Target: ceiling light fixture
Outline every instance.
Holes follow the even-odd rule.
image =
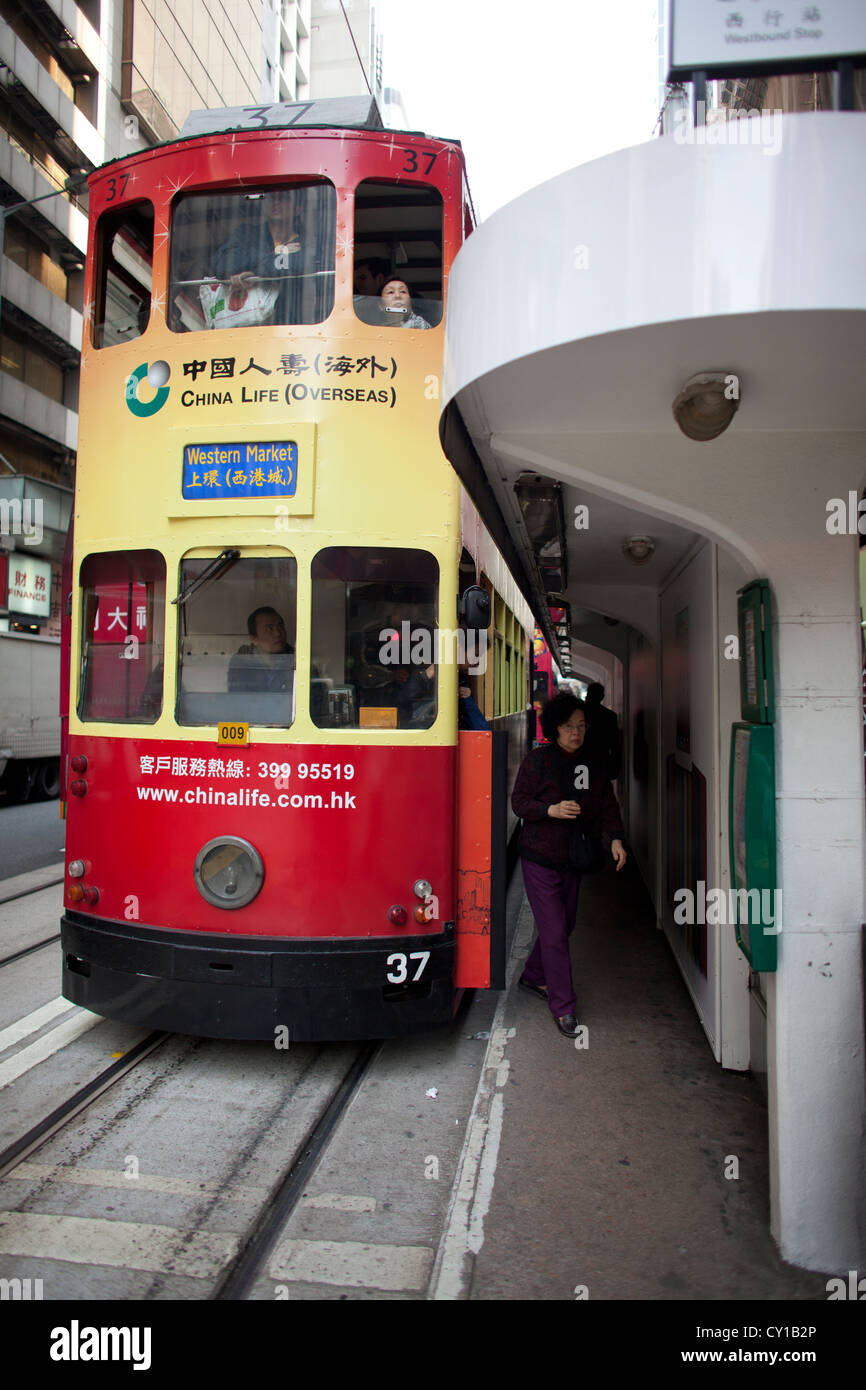
[[[689,438],[699,441],[708,441],[720,435],[729,425],[739,406],[739,377],[736,373],[715,371],[696,374],[688,379],[673,402],[673,414],[680,429]]]
[[[653,539],[645,535],[636,535],[625,539],[622,543],[622,552],[635,564],[645,564],[652,556],[657,545]]]

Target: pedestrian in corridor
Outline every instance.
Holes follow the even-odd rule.
[[[575,925],[581,873],[571,864],[581,856],[572,843],[578,825],[601,851],[606,843],[619,871],[626,862],[621,815],[603,762],[596,755],[581,753],[587,728],[585,704],[570,694],[560,693],[548,702],[541,713],[542,728],[548,743],[532,750],[520,766],[512,795],[512,810],[524,820],[518,843],[527,895],[539,935],[526,962],[520,985],[545,999],[559,1031],[571,1038],[578,1034],[577,1003],[572,979],[569,940]]]

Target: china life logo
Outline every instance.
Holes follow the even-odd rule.
[[[154,415],[161,409],[168,397],[170,388],[166,384],[170,376],[170,366],[166,361],[160,360],[150,364],[144,363],[138,366],[127,379],[125,390],[125,398],[128,409],[137,417],[146,417]],[[143,402],[139,397],[139,387],[145,379],[150,387],[154,388],[155,394],[150,401]]]

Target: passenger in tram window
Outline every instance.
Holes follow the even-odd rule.
[[[262,606],[249,615],[247,625],[252,643],[243,645],[230,660],[227,683],[229,692],[244,692],[283,691],[292,689],[294,673],[294,649],[288,644],[285,624],[280,614],[272,607]]]
[[[396,673],[396,678],[399,684],[396,700],[401,726],[410,724],[418,726],[432,722],[436,713],[436,673],[435,664],[424,667],[417,667]]]
[[[425,318],[413,312],[411,295],[406,284],[402,279],[393,276],[384,282],[380,295],[385,311],[386,321],[401,326],[419,329],[430,329],[431,325]]]
[[[326,216],[316,223],[316,235],[306,238],[302,226],[311,220],[311,200],[319,190],[313,188],[281,188],[267,192],[262,200],[264,215],[257,226],[240,228],[216,252],[207,273],[213,273],[218,281],[227,282],[232,290],[228,308],[243,311],[245,296],[256,288],[262,300],[260,322],[291,324],[319,322],[326,316],[327,302],[333,295],[333,281],[326,276],[319,278],[315,272],[333,268],[332,258],[327,266],[322,263],[332,252],[332,239],[326,232]],[[212,314],[213,326],[234,326],[229,318],[221,320]]]
[[[586,705],[571,694],[559,693],[545,705],[540,718],[547,743],[532,750],[520,766],[512,795],[512,809],[524,820],[518,842],[525,888],[539,936],[526,962],[519,984],[546,1001],[558,1030],[568,1037],[578,1036],[577,1005],[571,971],[569,940],[575,925],[581,874],[602,866],[605,842],[619,871],[626,862],[621,815],[604,766],[596,756],[583,750],[586,727]],[[584,844],[578,843],[579,831],[585,831]]]
[[[354,295],[359,298],[366,297],[379,297],[386,279],[390,272],[390,264],[383,258],[375,257],[355,261],[353,281]]]
[[[464,663],[459,666],[458,673],[458,728],[466,730],[490,730],[491,726],[483,714],[472,694],[472,690],[469,681],[469,663]]]
[[[371,257],[363,260],[356,260],[354,268],[353,285],[354,292],[353,303],[356,315],[364,322],[376,326],[382,326],[386,320],[380,295],[383,286],[390,273],[391,267],[386,259],[379,257]]]

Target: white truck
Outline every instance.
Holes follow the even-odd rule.
[[[0,630],[0,805],[16,800],[25,801],[32,797],[53,798],[59,794],[60,768],[60,735],[59,694],[60,640]]]

